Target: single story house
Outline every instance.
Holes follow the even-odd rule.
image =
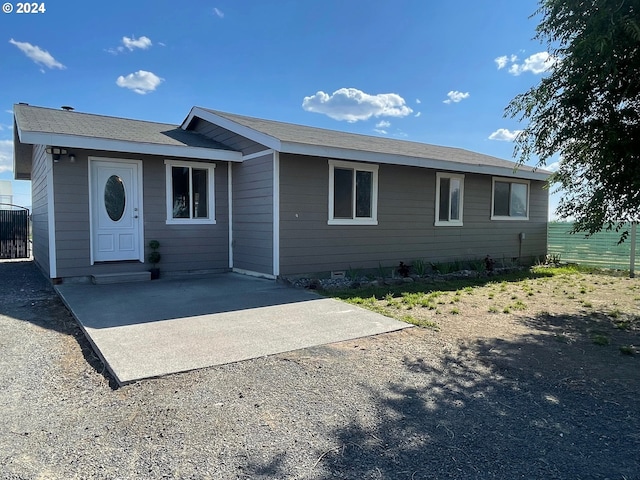
[[[529,260],[546,255],[548,192],[544,187],[549,173],[490,156],[459,149],[379,137],[352,134],[237,115],[194,106],[180,126],[16,104],[14,108],[14,178],[32,181],[33,254],[36,264],[52,279],[60,281],[148,271],[149,240],[159,240],[163,274],[235,271],[271,278],[326,274],[333,271],[390,267],[420,259],[429,263],[486,257]]]

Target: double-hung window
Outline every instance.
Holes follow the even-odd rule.
[[[329,215],[328,224],[346,224],[355,225],[359,224],[376,225],[377,221],[378,166],[367,164],[329,160]]]
[[[166,160],[166,192],[167,224],[215,224],[214,186],[214,173],[215,165],[203,163],[174,161]]]
[[[437,172],[436,177],[435,226],[463,226],[463,203],[464,175],[456,174],[443,173]]]
[[[494,178],[492,192],[492,220],[528,220],[529,216],[529,182],[524,180],[516,180],[500,178]]]

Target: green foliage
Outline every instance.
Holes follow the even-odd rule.
[[[160,246],[160,242],[156,240],[152,240],[147,244],[152,251],[148,254],[147,258],[149,262],[155,267],[160,261],[162,257],[159,251],[157,251]]]
[[[446,262],[443,262],[439,263],[432,263],[431,266],[432,270],[437,273],[443,274],[447,274],[452,272],[453,270],[453,265],[450,263]]]
[[[619,347],[620,352],[625,355],[633,355],[635,354],[635,350],[633,346],[631,345],[625,345]]]
[[[610,341],[609,338],[605,335],[601,334],[597,334],[592,337],[592,339],[593,343],[597,345],[604,346],[609,345]]]
[[[435,322],[430,320],[418,319],[410,315],[404,315],[398,319],[410,324],[425,328],[429,328],[437,331],[440,329],[439,325]]]
[[[426,272],[427,268],[427,263],[422,259],[418,259],[413,262],[411,267],[415,273],[419,276],[423,276]]]
[[[519,300],[515,302],[512,307],[515,310],[525,310],[527,307],[527,305],[523,302],[520,300]]]
[[[611,0],[539,0],[538,14],[541,18],[536,37],[546,45],[550,54],[549,71],[536,86],[514,98],[506,108],[504,115],[529,122],[516,139],[515,154],[521,164],[536,157],[542,167],[560,154],[559,169],[552,175],[551,183],[558,184],[564,192],[557,213],[562,217],[575,217],[573,232],[595,233],[604,228],[619,231],[621,242],[629,235],[623,224],[640,216],[640,84],[638,80],[640,69],[640,13],[637,1]]]
[[[346,278],[352,281],[355,281],[361,278],[362,274],[361,270],[357,268],[352,268],[350,265],[347,271],[346,272]]]
[[[470,266],[471,270],[479,272],[482,272],[486,270],[486,264],[484,259],[478,259],[474,260],[470,260]]]

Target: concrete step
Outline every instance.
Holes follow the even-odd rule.
[[[121,283],[142,282],[151,280],[151,276],[150,272],[146,271],[144,272],[116,273],[112,274],[104,274],[92,275],[91,278],[93,284],[110,284]]]

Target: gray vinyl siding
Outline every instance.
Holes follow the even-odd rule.
[[[47,174],[48,170],[47,159],[44,145],[37,145],[33,147],[32,160],[31,180],[32,198],[32,229],[33,253],[34,261],[48,277],[50,273],[49,240],[49,231],[48,216],[50,212],[47,196]]]
[[[98,274],[147,271],[152,265],[138,261],[97,263],[91,266],[90,249],[89,177],[88,156],[116,159],[142,160],[143,205],[145,260],[149,250],[146,246],[151,239],[159,240],[162,259],[158,266],[164,274],[228,270],[228,208],[227,167],[226,162],[216,162],[214,191],[216,224],[210,225],[166,225],[166,202],[165,157],[73,150],[77,161],[72,164],[63,160],[55,164],[54,171],[56,218],[56,243],[58,277],[83,277]]]
[[[541,256],[546,254],[546,240],[548,193],[542,188],[543,182],[532,181],[530,185],[530,216],[528,221],[491,221],[492,176],[466,173],[464,183],[463,227],[435,226],[435,201],[436,171],[422,168],[386,165],[379,165],[378,214],[378,225],[328,225],[329,168],[327,159],[282,154],[280,168],[280,275],[299,275],[325,272],[333,270],[365,269],[399,265],[400,260],[408,264],[419,258],[432,262],[482,258],[488,254],[497,260]],[[520,253],[519,233],[526,233]]]
[[[273,154],[268,154],[260,157],[245,161],[241,164],[233,164],[232,168],[233,182],[233,246],[234,268],[273,275]]]

